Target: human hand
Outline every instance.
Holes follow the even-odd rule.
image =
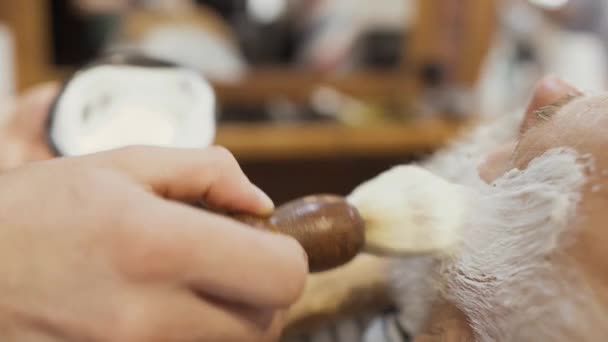
[[[262,214],[272,209],[271,202],[246,178],[229,152],[217,147],[202,150],[133,147],[104,153],[32,163],[0,175],[0,336],[3,341],[264,341],[276,338],[281,328],[281,312],[296,300],[302,290],[307,272],[307,260],[299,244],[291,238],[254,229],[240,223],[178,202],[193,203],[203,202],[214,207]]]
[[[0,120],[0,171],[17,167],[29,161],[43,160],[52,158],[53,154],[47,143],[45,124],[50,107],[59,91],[59,86],[54,83],[48,83],[33,88],[15,99],[10,103],[4,105],[7,111],[6,116]]]

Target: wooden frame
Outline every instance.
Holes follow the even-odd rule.
[[[58,71],[50,62],[50,50],[48,32],[48,2],[37,0],[11,1],[0,1],[0,21],[5,22],[14,35],[15,39],[16,57],[15,55],[17,89],[22,90],[35,84],[44,81],[57,79],[59,75]]]
[[[451,122],[439,119],[429,119],[400,124],[387,125],[383,124],[360,127],[349,127],[342,124],[314,123],[290,125],[266,124],[230,124],[222,125],[217,135],[216,143],[229,148],[239,161],[265,160],[286,161],[299,159],[361,158],[372,156],[376,158],[385,158],[393,156],[406,156],[416,153],[435,150],[470,127],[466,124]]]

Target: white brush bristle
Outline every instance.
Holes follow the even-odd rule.
[[[360,185],[349,195],[348,201],[358,209],[366,224],[366,248],[369,252],[392,255],[436,253],[450,253],[459,243],[459,232],[465,219],[466,198],[464,189],[460,186],[449,182],[420,167],[407,165],[395,167]]]

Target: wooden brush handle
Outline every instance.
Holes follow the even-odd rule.
[[[270,217],[259,217],[243,214],[230,215],[236,219],[255,227],[291,236],[299,242],[307,253],[310,272],[318,272],[328,270],[342,265],[350,261],[362,250],[365,241],[364,228],[364,223],[357,210],[346,201],[343,197],[331,195],[317,195],[306,197],[289,202],[277,208]]]

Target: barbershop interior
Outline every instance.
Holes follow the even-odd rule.
[[[601,93],[608,88],[608,1],[599,0],[0,0],[0,175],[46,160],[81,157],[136,145],[205,149],[217,145],[228,150],[249,180],[267,194],[275,206],[273,229],[294,237],[307,251],[310,271],[301,295],[285,311],[279,339],[290,342],[359,341],[604,341],[608,308],[608,278],[599,249],[593,242],[608,241],[608,234],[588,228],[584,239],[568,236],[573,221],[607,222],[595,217],[592,197],[601,192],[601,181],[587,189],[574,174],[608,175],[601,168],[601,139],[580,143],[588,134],[576,130],[587,112],[601,112]],[[577,167],[564,150],[597,160],[589,170]],[[574,296],[566,289],[579,282],[590,289],[588,296]],[[158,341],[216,341],[199,334],[199,339],[165,337]],[[558,271],[556,265],[562,256],[572,272]],[[569,123],[559,115],[569,110],[579,119]],[[602,126],[598,114],[583,130]],[[522,233],[529,224],[543,234]],[[536,245],[536,240],[550,240],[554,245]]]

